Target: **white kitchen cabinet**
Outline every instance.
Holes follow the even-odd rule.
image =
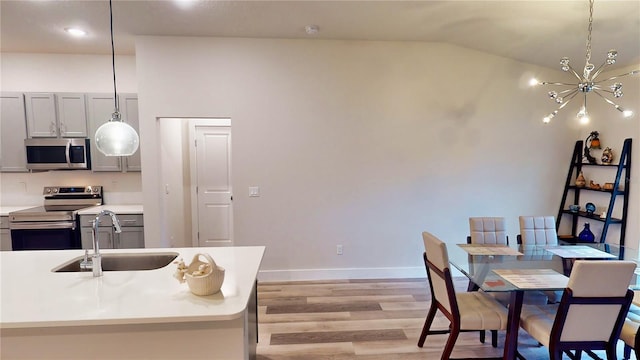
[[[26,153],[24,141],[27,137],[26,119],[24,101],[24,97],[22,93],[15,93],[3,92],[0,96],[0,172],[28,172],[26,165]]]
[[[120,222],[122,233],[115,233],[109,216],[101,217],[98,229],[99,246],[104,249],[119,248],[144,248],[144,226],[142,214],[119,214],[117,216]],[[96,215],[80,215],[81,233],[81,240],[83,249],[93,249],[92,230],[92,225]]]
[[[8,216],[0,216],[0,251],[11,251],[12,247],[11,236],[9,226]]]
[[[89,138],[91,139],[91,149],[92,169],[94,172],[133,171],[141,171],[140,150],[130,157],[107,157],[100,152],[95,145],[95,141],[94,136],[97,129],[111,118],[115,106],[113,94],[87,94]],[[118,94],[120,111],[123,120],[128,123],[139,133],[139,125],[137,99],[137,94]]]
[[[84,94],[80,93],[24,93],[28,136],[32,138],[42,137],[53,138],[82,138],[87,137],[87,124],[86,103]]]

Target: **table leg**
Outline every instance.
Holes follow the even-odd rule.
[[[519,322],[522,308],[524,291],[520,290],[515,290],[511,292],[508,314],[508,318],[503,359],[506,360],[511,360],[516,359],[519,327]]]

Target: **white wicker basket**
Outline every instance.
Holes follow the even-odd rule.
[[[202,296],[211,295],[217,293],[220,289],[224,280],[225,269],[217,265],[210,255],[205,253],[197,253],[194,257],[185,274],[185,278],[191,291],[193,294]],[[194,276],[193,273],[199,270],[201,265],[209,265],[204,274]],[[202,255],[208,262],[208,263],[199,260]]]

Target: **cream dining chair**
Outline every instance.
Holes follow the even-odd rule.
[[[517,242],[524,247],[538,245],[558,245],[558,238],[556,229],[555,216],[519,216],[520,233],[517,236]],[[535,250],[529,248],[524,256],[531,257],[535,257],[548,260],[552,258],[554,254],[548,252],[543,249]],[[555,303],[559,301],[563,292],[544,291],[543,294],[547,296],[547,301],[551,303]]]
[[[521,313],[520,326],[539,342],[549,348],[549,358],[553,360],[561,359],[564,352],[572,358],[580,358],[582,351],[597,359],[592,350],[605,350],[608,360],[616,360],[616,347],[627,312],[633,298],[633,292],[628,288],[636,267],[635,263],[630,261],[576,260],[573,267],[569,280],[559,304],[543,305],[524,305]],[[576,352],[571,354],[571,349]]]
[[[517,237],[517,243],[524,245],[558,245],[558,238],[556,229],[555,218],[554,216],[520,216],[519,219],[520,229],[520,233]]]
[[[640,359],[640,307],[636,305],[632,304],[628,312],[619,338],[624,342],[624,350],[623,359],[626,360],[630,359],[631,350],[633,349],[636,359]],[[636,290],[634,293],[634,302],[640,301],[640,291]]]
[[[427,335],[438,334],[449,334],[446,344],[441,357],[442,360],[449,359],[460,331],[505,330],[507,323],[507,311],[505,307],[483,292],[468,292],[456,293],[454,287],[450,269],[446,244],[428,232],[422,232],[425,251],[423,257],[431,293],[431,305],[426,318],[424,326],[418,341],[418,346],[423,348]],[[448,330],[432,330],[431,326],[438,310],[451,322]]]
[[[505,217],[470,217],[469,220],[470,236],[468,236],[467,241],[470,244],[497,244],[508,245],[509,241],[506,232]]]

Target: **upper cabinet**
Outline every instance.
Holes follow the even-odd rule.
[[[91,149],[92,171],[141,171],[140,152],[140,148],[133,156],[123,157],[108,157],[102,154],[95,146],[94,135],[99,126],[110,120],[115,107],[114,94],[87,94],[88,120],[88,125],[91,142]],[[123,121],[129,124],[139,133],[137,94],[119,94],[118,96],[120,113]]]
[[[83,138],[87,137],[87,117],[84,94],[80,93],[24,93],[28,134],[30,138],[41,137],[58,138]]]
[[[0,97],[0,172],[28,172],[26,165],[26,154],[24,146],[24,140],[27,136],[24,97],[22,93],[13,93],[3,92]]]

